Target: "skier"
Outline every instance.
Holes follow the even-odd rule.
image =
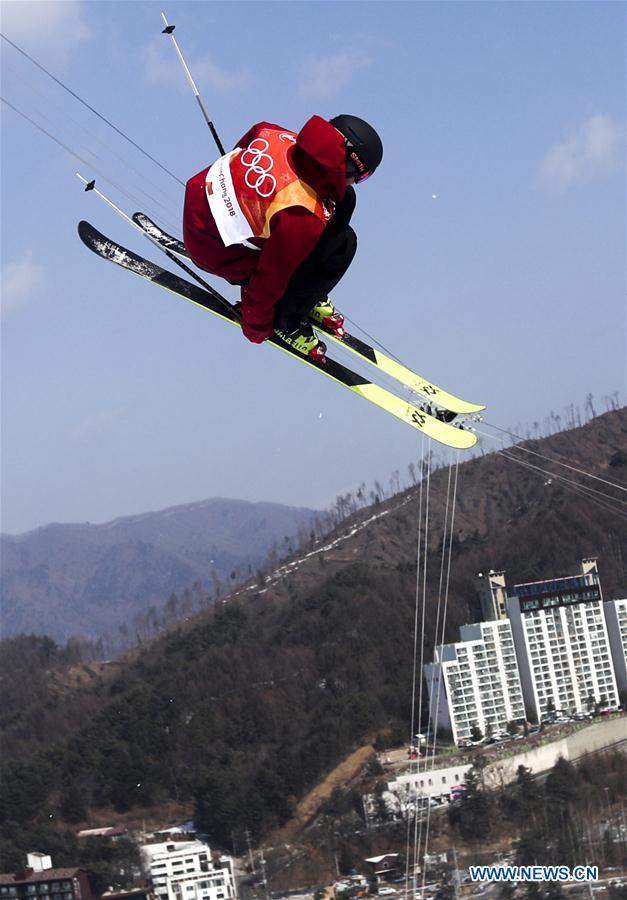
[[[327,347],[315,337],[311,320],[342,335],[344,319],[327,296],[346,272],[356,252],[356,234],[349,225],[356,201],[353,185],[371,176],[383,158],[383,146],[378,134],[366,121],[351,115],[339,115],[329,121],[314,115],[297,134],[274,124],[263,122],[252,127],[231,151],[190,179],[186,187],[183,227],[185,245],[193,261],[201,268],[241,287],[241,326],[246,339],[258,344],[276,332],[298,351],[321,363]]]

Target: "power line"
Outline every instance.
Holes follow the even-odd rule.
[[[56,114],[57,118],[63,118],[76,127],[93,142],[103,148],[123,165],[138,176],[142,182],[150,185],[161,194],[163,194],[163,187],[148,177],[92,131],[82,122],[75,118],[53,101],[36,85],[25,81],[12,64],[7,62],[6,66],[13,74],[20,86],[31,92],[45,104],[46,113],[36,106],[32,107],[38,114],[41,120],[50,121],[50,113]],[[143,189],[142,193],[151,201],[162,207],[169,217],[172,211],[166,205]],[[94,157],[101,158],[92,150]]]
[[[2,33],[0,31],[0,37],[9,44],[23,56],[72,96],[104,122],[112,128],[129,143],[181,185],[184,187],[185,183],[138,144],[108,119],[54,75],[40,63]]]
[[[575,481],[571,478],[534,464],[516,456],[515,451],[522,448],[517,446],[507,449],[501,449],[496,451],[499,455],[547,478],[561,483],[563,487],[585,497],[589,502],[594,503],[609,512],[613,513],[621,518],[627,518],[627,504],[624,500]],[[484,432],[478,431],[478,433],[494,441],[498,440],[497,436]],[[548,462],[555,463],[559,462],[548,457],[544,457]],[[585,475],[592,475],[581,470],[575,470]]]
[[[25,113],[4,97],[0,95],[0,100],[6,105],[40,131],[73,157],[81,162],[99,175],[109,184],[134,203],[142,203],[141,199],[129,192],[123,187],[112,180],[100,169],[92,162],[87,160],[62,141],[27,114]]]
[[[117,189],[124,193],[123,189],[109,180],[94,164],[78,154],[67,145],[40,124],[1,95],[0,100],[15,112],[39,130],[68,153],[98,173]]]
[[[588,477],[606,484],[619,490],[627,492],[627,487],[623,484],[614,482],[568,464],[552,458],[526,447],[521,444],[517,444],[515,448],[525,452],[534,455]],[[509,430],[490,423],[486,422],[487,426],[518,439],[522,441],[520,436]]]
[[[603,500],[618,504],[618,508],[623,507],[627,512],[627,502],[611,495],[577,482],[566,476],[551,472],[552,471],[523,460],[518,457],[510,450],[503,450],[497,451],[506,458],[515,460],[528,468],[539,472],[548,477],[579,488],[583,492],[593,499],[597,497],[602,498]]]
[[[604,509],[617,515],[622,518],[627,519],[627,505],[625,502],[601,493],[571,480],[565,477],[548,471],[525,461],[513,455],[510,455],[506,450],[496,451],[505,458],[516,462],[520,465],[533,471],[538,472],[544,476],[561,482],[565,488],[586,498],[589,502],[594,503]]]

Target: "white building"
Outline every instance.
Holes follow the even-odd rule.
[[[210,847],[200,840],[173,840],[144,845],[141,849],[142,857],[151,877],[157,900],[233,900],[237,896],[231,857],[223,856],[216,863],[212,858]]]
[[[615,674],[619,692],[627,692],[627,599],[618,599],[604,602],[604,610]]]
[[[432,726],[451,733],[456,743],[472,738],[473,725],[480,729],[484,736],[506,730],[508,722],[525,720],[523,697],[511,626],[507,618],[463,626],[460,630],[461,642],[435,647],[435,662],[423,666],[428,690]]]
[[[412,771],[404,775],[400,775],[386,785],[390,793],[395,794],[405,806],[421,798],[448,798],[462,790],[466,782],[467,774],[471,767],[469,762],[460,761],[453,765],[436,769],[428,769],[425,765],[425,771]]]
[[[27,854],[27,867],[32,868],[34,872],[42,872],[52,868],[52,860],[50,855],[39,852],[31,852]]]
[[[609,709],[618,707],[618,693],[612,660],[596,560],[582,560],[582,575],[524,584],[514,585],[513,596],[507,597],[507,609],[513,632],[527,714],[531,720],[540,721],[552,710],[573,713],[589,712],[598,704]]]

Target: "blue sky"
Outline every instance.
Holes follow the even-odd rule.
[[[168,38],[161,35],[161,10],[177,26],[176,35],[223,142],[229,147],[255,122],[269,119],[296,130],[312,115],[357,114],[371,121],[382,134],[386,157],[376,176],[358,188],[358,255],[334,296],[336,305],[408,364],[453,392],[488,405],[486,420],[504,428],[540,420],[593,393],[598,410],[615,390],[625,402],[625,5],[621,3],[413,2],[21,2],[2,2],[2,31],[184,181],[214,159],[217,152]],[[85,217],[108,235],[160,262],[159,253],[94,196],[85,194],[74,172],[90,177],[128,212],[143,209],[172,230],[179,230],[183,188],[2,41],[2,95],[89,162],[80,163],[5,105],[2,109],[2,531],[15,534],[52,521],[101,521],[216,495],[324,507],[338,494],[402,471],[422,453],[421,439],[405,426],[271,348],[250,345],[235,331],[200,310],[90,255],[76,237],[77,221]],[[499,445],[483,437],[486,452]]]

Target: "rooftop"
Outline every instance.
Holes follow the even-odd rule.
[[[7,885],[66,879],[76,877],[83,870],[77,867],[71,868],[51,868],[36,872],[31,870],[21,871],[17,873],[0,874],[0,884]]]
[[[520,584],[516,584],[513,589],[514,595],[519,597],[542,593],[555,592],[561,592],[568,589],[589,587],[592,583],[596,583],[597,577],[592,574],[584,575],[569,576],[547,580]]]

